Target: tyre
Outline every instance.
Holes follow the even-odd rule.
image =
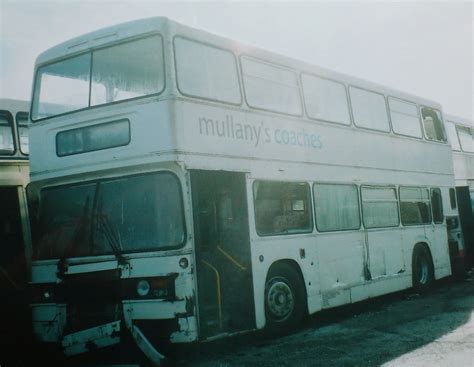
[[[292,330],[301,322],[306,313],[306,296],[305,285],[298,271],[288,264],[282,263],[271,268],[267,276],[265,287],[265,301],[266,325],[266,331],[275,334],[282,334]]]
[[[414,290],[420,293],[425,293],[432,287],[434,279],[433,266],[432,259],[429,251],[426,246],[421,245],[417,245],[414,250],[412,258],[412,282]]]

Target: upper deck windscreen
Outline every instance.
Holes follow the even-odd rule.
[[[36,73],[32,111],[32,120],[38,120],[91,107],[160,93],[164,88],[164,75],[163,44],[161,36],[155,35],[135,40],[81,54],[39,67]]]

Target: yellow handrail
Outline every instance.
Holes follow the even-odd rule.
[[[227,258],[233,263],[242,271],[246,271],[246,267],[242,265],[235,259],[229,254],[223,250],[220,246],[217,246],[217,249]]]
[[[217,292],[218,311],[219,317],[219,325],[221,329],[222,327],[222,311],[221,298],[220,275],[218,270],[213,266],[204,260],[201,260],[202,262],[203,263],[213,270],[216,276]]]

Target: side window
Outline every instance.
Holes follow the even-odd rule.
[[[440,141],[445,142],[447,141],[446,135],[440,112],[435,109],[427,107],[422,107],[421,112],[425,134],[426,138],[430,140]]]
[[[468,127],[458,126],[457,125],[457,130],[459,135],[462,151],[470,153],[474,153],[474,129]]]
[[[359,203],[357,186],[353,185],[331,184],[314,184],[313,188],[314,194],[314,199],[316,222],[317,229],[321,232],[330,231],[360,229]]]
[[[7,111],[0,111],[0,154],[12,155],[15,152],[13,136],[12,119],[11,113]]]
[[[18,137],[20,146],[20,150],[24,155],[28,155],[29,153],[29,138],[28,129],[29,121],[29,117],[27,112],[18,112],[16,116],[17,127],[18,131]]]
[[[312,221],[309,185],[305,183],[272,182],[268,181],[256,181],[253,186],[256,224],[256,229],[258,234],[263,236],[268,235],[303,233],[312,231]]]
[[[394,132],[400,135],[402,135],[420,138],[422,137],[422,135],[418,111],[416,104],[404,101],[391,97],[388,98],[391,119]]]
[[[457,133],[455,124],[453,122],[448,121],[446,122],[446,126],[447,134],[453,151],[460,151],[461,149],[459,138]]]
[[[394,227],[399,225],[398,203],[396,189],[391,187],[390,188],[372,187],[361,187],[362,202],[362,206],[364,226],[367,228],[373,228]]]
[[[248,57],[243,56],[241,60],[244,87],[247,102],[249,106],[256,108],[298,116],[302,114],[302,106],[299,91],[297,76],[295,72],[281,67]]]
[[[450,188],[449,190],[450,202],[451,209],[456,209],[457,206],[456,197],[455,189],[454,188]]]
[[[384,96],[381,94],[351,86],[349,89],[354,119],[356,126],[369,129],[381,131],[389,132],[390,128]]]
[[[344,84],[330,80],[303,73],[301,76],[304,99],[308,116],[311,118],[338,123],[348,125],[350,124],[350,116],[346,92]]]
[[[433,220],[436,223],[443,223],[444,218],[442,201],[441,190],[438,188],[432,188],[431,191],[431,204],[432,208]]]
[[[430,199],[428,189],[424,188],[404,187],[400,187],[400,208],[402,224],[405,225],[415,225],[431,223]]]
[[[174,41],[177,75],[177,81],[180,92],[186,95],[228,103],[235,104],[241,104],[241,98],[236,59],[233,54],[229,51],[210,46],[186,39],[177,36]]]

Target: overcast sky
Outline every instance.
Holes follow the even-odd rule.
[[[324,1],[297,2],[253,1],[228,2],[177,1],[50,1],[0,0],[0,98],[30,99],[34,61],[39,53],[56,44],[90,31],[129,20],[161,15],[192,26],[341,72],[349,74],[440,102],[445,112],[474,120],[474,59],[473,26],[474,10],[472,1],[447,1],[443,2],[417,1],[390,2],[386,1],[349,1],[344,2]]]

